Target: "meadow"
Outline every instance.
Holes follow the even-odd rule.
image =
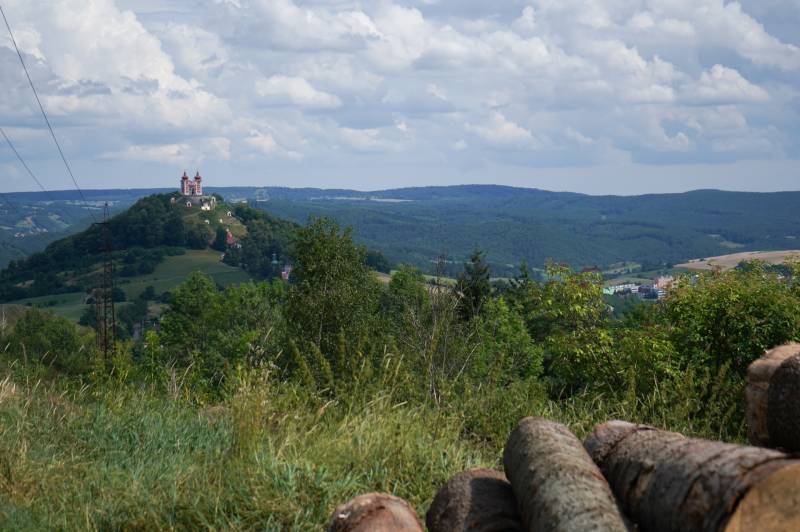
[[[186,250],[185,254],[169,256],[157,265],[153,273],[131,277],[117,277],[117,286],[125,292],[127,300],[132,300],[140,296],[148,286],[152,286],[157,294],[171,290],[184,281],[188,273],[197,271],[208,275],[222,287],[251,280],[251,276],[239,268],[227,265],[220,261],[220,252],[211,250]],[[15,305],[30,306],[49,309],[54,313],[77,322],[86,308],[86,294],[82,292],[70,293],[42,296],[18,300],[10,303]]]

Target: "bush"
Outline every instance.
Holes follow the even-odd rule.
[[[744,376],[748,364],[763,354],[765,350],[794,339],[800,339],[800,299],[790,283],[769,271],[761,264],[753,264],[747,269],[700,274],[694,281],[687,277],[682,279],[660,308],[670,331],[670,338],[686,364],[691,362],[701,366],[706,365],[717,371],[726,363],[736,375]]]
[[[7,353],[12,357],[25,363],[36,363],[73,375],[85,374],[91,369],[93,354],[93,335],[88,331],[81,329],[69,320],[32,307],[24,313],[14,326],[6,341],[8,345]]]

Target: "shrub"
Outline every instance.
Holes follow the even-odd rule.
[[[11,357],[24,362],[37,363],[72,375],[85,374],[91,369],[93,354],[93,334],[76,326],[72,321],[35,308],[29,308],[16,323],[7,339],[8,348],[7,352]]]
[[[743,376],[749,363],[763,354],[765,350],[800,337],[800,299],[787,281],[758,264],[753,264],[749,269],[700,274],[694,282],[686,276],[670,294],[660,309],[670,329],[670,338],[685,362],[707,365],[717,370],[727,363],[736,374]]]

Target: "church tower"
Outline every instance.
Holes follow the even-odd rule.
[[[194,195],[198,196],[202,196],[203,195],[202,186],[202,178],[199,173],[199,170],[194,178]]]
[[[190,184],[189,178],[185,170],[181,178],[181,184],[180,189],[183,196],[191,195]]]

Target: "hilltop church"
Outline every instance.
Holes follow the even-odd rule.
[[[199,205],[201,210],[208,211],[212,210],[216,207],[217,199],[212,195],[203,195],[202,178],[198,171],[192,181],[184,170],[180,184],[181,199],[185,202],[186,207],[191,208]],[[173,203],[177,202],[177,198],[173,198]]]

